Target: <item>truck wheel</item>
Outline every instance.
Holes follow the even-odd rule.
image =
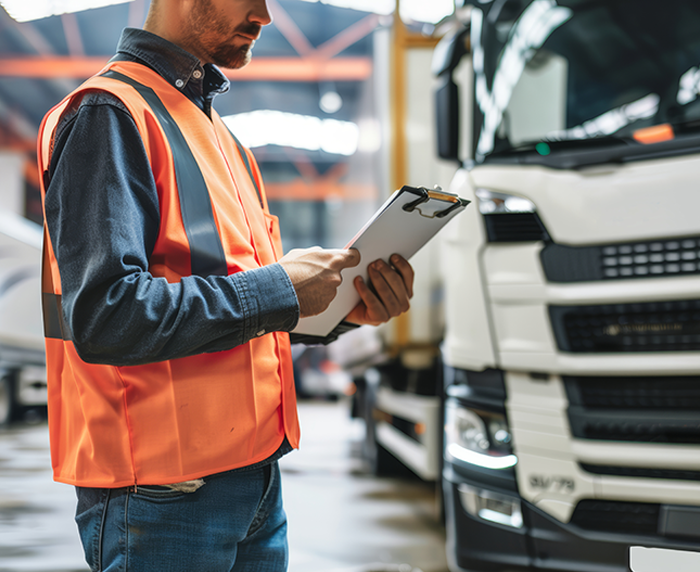
[[[375,446],[374,459],[372,459],[372,467],[374,475],[379,476],[385,476],[406,477],[412,474],[410,470],[390,452],[375,440]]]
[[[366,458],[368,462],[370,471],[374,475],[380,477],[393,477],[411,479],[417,478],[415,474],[408,467],[381,444],[378,442],[374,433],[374,425],[372,425],[371,434],[366,441]]]
[[[14,387],[12,376],[9,374],[0,377],[0,427],[8,425],[12,419],[15,410]]]

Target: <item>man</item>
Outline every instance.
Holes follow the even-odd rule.
[[[286,570],[286,518],[282,507],[277,459],[297,446],[299,437],[292,374],[289,332],[301,317],[322,313],[335,295],[342,269],[359,264],[358,252],[319,249],[297,250],[282,256],[277,222],[267,209],[260,173],[252,155],[235,141],[211,107],[215,95],[226,90],[228,83],[216,66],[239,68],[249,62],[251,47],[270,18],[265,0],[153,0],[144,30],[126,29],[111,63],[50,112],[41,127],[39,146],[47,236],[44,257],[44,297],[52,461],[55,479],[78,487],[77,523],[91,570],[214,572]],[[379,324],[408,309],[414,273],[404,258],[392,257],[391,265],[377,260],[369,269],[373,290],[359,279],[355,284],[362,301],[346,319],[353,324]]]

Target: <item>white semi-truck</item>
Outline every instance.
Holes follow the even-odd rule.
[[[446,395],[443,488],[445,497],[450,567],[454,571],[529,569],[622,572],[700,570],[700,215],[700,3],[686,1],[497,0],[471,3],[468,19],[443,41],[438,60],[441,155],[462,160],[450,190],[477,203],[445,231],[446,335],[443,344]],[[459,108],[473,119],[468,157],[460,157],[454,110]],[[458,67],[471,66],[470,86],[451,81]]]
[[[26,409],[46,406],[47,396],[43,331],[41,312],[40,261],[41,257],[42,231],[40,226],[9,210],[0,211],[0,426],[8,423]]]
[[[700,569],[700,35],[700,3],[680,0],[475,0],[459,3],[451,28],[435,51],[437,142],[442,159],[456,162],[458,171],[446,189],[474,203],[444,230],[430,260],[414,261],[421,273],[441,256],[444,297],[433,295],[446,323],[441,342],[442,380],[430,359],[430,340],[416,344],[418,318],[388,337],[393,360],[367,375],[374,399],[366,413],[370,437],[385,466],[399,461],[424,478],[442,478],[450,569],[454,572],[549,570],[584,572],[684,572]],[[406,182],[425,185],[438,182],[435,167],[411,173]],[[409,99],[407,122],[410,136],[422,131]],[[408,81],[423,68],[409,56]],[[416,94],[430,81],[414,81]],[[410,169],[421,167],[409,156]]]

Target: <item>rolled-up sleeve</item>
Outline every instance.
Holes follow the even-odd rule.
[[[149,260],[158,235],[160,222],[158,196],[149,161],[134,121],[119,102],[106,94],[93,94],[86,97],[77,111],[57,132],[45,204],[46,222],[61,275],[63,315],[78,353],[86,362],[116,365],[135,365],[230,349],[266,333],[292,330],[298,321],[299,309],[295,291],[285,270],[278,264],[227,276],[185,277],[175,284],[149,273]]]

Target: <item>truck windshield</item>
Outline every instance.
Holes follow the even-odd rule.
[[[700,134],[700,2],[685,0],[498,0],[486,3],[475,2],[471,20],[471,35],[475,80],[475,159],[480,162],[493,158],[529,153],[544,155],[554,154],[559,150],[621,145],[636,147],[696,130]]]

